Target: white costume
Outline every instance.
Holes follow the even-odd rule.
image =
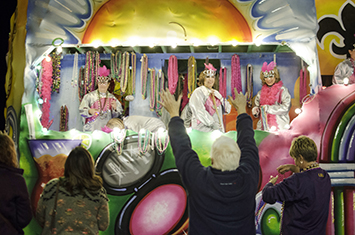
[[[215,130],[225,131],[223,123],[223,114],[228,114],[231,110],[231,106],[229,102],[225,99],[222,96],[218,91],[213,89],[209,89],[205,86],[201,86],[196,88],[192,94],[189,101],[189,105],[192,112],[191,123],[192,129],[194,129],[205,132],[209,132]],[[217,110],[215,110],[213,100],[210,94],[213,90],[214,94],[214,98],[216,103]]]
[[[83,129],[84,132],[97,130],[101,130],[111,118],[118,117],[122,112],[122,107],[120,103],[115,96],[108,92],[99,94],[98,89],[85,95],[79,107],[79,112],[83,119],[84,124]],[[90,116],[89,112],[90,109],[98,109],[101,111]],[[116,110],[112,109],[111,102],[116,101]],[[99,95],[100,97],[101,105],[99,102]],[[107,94],[107,99],[106,97]]]
[[[354,64],[354,60],[350,58],[347,59],[338,64],[336,68],[333,77],[333,81],[332,79],[333,84],[343,84],[344,82],[343,83],[344,78],[348,78],[349,80],[349,84],[351,84],[355,83]]]
[[[266,113],[267,117],[267,122],[268,128],[262,127],[262,116],[257,124],[257,130],[269,130],[273,125],[278,129],[276,130],[288,129],[290,121],[289,115],[289,111],[291,107],[291,96],[286,87],[282,86],[282,83],[280,83],[281,87],[278,89],[275,83],[272,87],[268,87],[264,84],[262,89],[268,89],[277,88],[272,92],[268,93],[268,95],[275,97],[276,101],[271,105],[264,104],[262,103],[267,103],[267,98],[272,98],[267,96],[264,102],[261,98],[261,94],[262,90],[258,92],[255,98],[255,107],[261,108],[259,107],[262,106]]]

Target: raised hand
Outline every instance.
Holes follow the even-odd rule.
[[[289,171],[291,171],[295,173],[297,173],[301,170],[298,167],[292,164],[284,164],[286,165],[282,165],[277,168],[277,171],[281,174],[283,174]]]
[[[179,95],[178,99],[176,102],[175,98],[170,92],[167,87],[167,89],[166,90],[159,93],[162,100],[157,102],[162,105],[169,113],[171,117],[171,118],[175,116],[179,116],[179,110],[182,97],[182,95]]]
[[[116,110],[117,106],[116,105],[116,101],[114,100],[112,100],[111,103],[112,110]]]
[[[238,114],[245,113],[246,113],[246,98],[247,94],[243,95],[242,92],[238,93],[236,88],[234,88],[235,97],[234,101],[233,99],[230,95],[229,97],[229,101],[230,100],[233,106],[238,112]]]

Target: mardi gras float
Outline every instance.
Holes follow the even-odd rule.
[[[126,117],[141,117],[158,119],[165,123],[164,112],[159,104],[159,92],[166,87],[173,94],[183,94],[183,107],[189,104],[189,100],[197,86],[199,75],[205,68],[205,63],[214,65],[217,76],[215,87],[223,99],[234,95],[234,88],[248,96],[248,112],[253,117],[255,129],[264,111],[260,108],[258,117],[252,112],[258,92],[263,90],[259,72],[270,74],[276,66],[283,87],[289,92],[289,123],[279,128],[271,124],[269,129],[255,130],[255,137],[259,150],[261,169],[259,190],[268,182],[269,176],[277,174],[276,166],[294,162],[288,153],[292,139],[300,135],[307,135],[315,141],[319,150],[318,162],[331,173],[333,190],[327,231],[331,234],[342,234],[353,229],[354,216],[353,212],[355,143],[354,85],[336,85],[323,89],[318,55],[316,34],[318,27],[315,1],[308,0],[298,1],[281,0],[276,2],[260,0],[230,1],[222,0],[165,1],[161,0],[133,1],[103,1],[85,0],[33,1],[19,0],[17,10],[11,20],[9,59],[6,83],[6,129],[18,145],[20,166],[25,170],[25,176],[34,211],[45,183],[52,179],[63,175],[65,158],[74,147],[80,145],[88,149],[94,158],[97,170],[101,173],[109,197],[110,227],[103,234],[185,234],[188,228],[187,196],[176,168],[166,129],[153,130],[132,128],[109,132],[101,129],[84,131],[85,122],[79,107],[86,95],[96,90],[100,83],[107,83],[107,91],[100,92],[119,102],[113,108],[121,107],[120,114]],[[225,131],[202,132],[189,129],[189,135],[203,165],[210,165],[209,152],[214,139],[223,134],[236,140],[235,124],[236,112],[232,110],[221,122]],[[270,205],[263,202],[259,193],[256,198],[255,222],[258,234],[278,234],[281,215],[281,203]],[[38,234],[42,230],[34,219],[25,230],[26,234]],[[105,105],[112,106],[110,101],[98,107],[97,118],[105,118]],[[100,74],[100,68],[107,67],[110,73]],[[260,98],[259,104],[266,101]],[[288,177],[280,174],[279,178]]]

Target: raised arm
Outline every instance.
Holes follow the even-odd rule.
[[[236,128],[237,130],[237,143],[241,151],[240,167],[244,165],[253,172],[257,177],[259,173],[259,160],[258,149],[254,137],[254,133],[252,121],[251,117],[246,113],[246,96],[241,93],[237,93],[235,88],[235,93],[236,95],[234,100],[229,96],[233,106],[235,107],[238,113]]]
[[[196,152],[192,150],[191,146],[191,142],[189,137],[186,132],[183,120],[179,116],[179,110],[181,99],[181,95],[176,102],[173,94],[172,96],[168,90],[161,92],[161,101],[157,101],[170,113],[171,118],[168,129],[170,141],[175,159],[176,165],[181,175],[186,187],[189,188],[193,181],[197,176],[204,168],[200,162],[198,156]]]

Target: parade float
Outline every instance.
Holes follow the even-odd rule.
[[[146,130],[105,133],[101,130],[82,132],[83,124],[79,111],[79,105],[83,96],[94,89],[98,68],[104,65],[111,70],[112,84],[110,91],[121,101],[125,116],[136,115],[161,118],[163,111],[158,103],[160,91],[167,86],[172,93],[184,93],[184,105],[197,85],[197,76],[206,61],[214,64],[219,73],[219,90],[224,97],[233,96],[233,88],[248,95],[249,110],[253,103],[253,97],[261,88],[259,74],[264,61],[275,61],[280,72],[280,76],[292,96],[292,106],[289,114],[292,121],[287,130],[269,132],[256,130],[255,137],[259,150],[261,172],[259,190],[269,181],[269,175],[277,175],[276,166],[294,162],[288,153],[292,139],[300,135],[307,135],[316,142],[319,152],[318,160],[331,175],[333,188],[326,234],[350,234],[354,229],[354,202],[355,110],[354,106],[355,94],[354,85],[337,85],[326,88],[322,86],[320,61],[325,61],[326,46],[333,45],[329,38],[336,38],[338,47],[346,35],[322,29],[322,35],[316,35],[319,28],[316,12],[319,6],[326,19],[326,10],[335,7],[337,19],[354,9],[354,2],[335,3],[327,8],[312,0],[293,1],[241,0],[237,1],[217,0],[200,1],[132,0],[74,0],[34,1],[18,0],[18,7],[12,18],[9,42],[8,69],[6,79],[6,130],[17,144],[20,167],[26,170],[24,174],[31,197],[32,206],[34,211],[44,186],[49,180],[63,175],[65,160],[71,149],[80,145],[88,149],[94,158],[97,170],[101,173],[109,197],[110,227],[103,234],[185,234],[188,228],[187,196],[176,167],[166,130],[153,133]],[[192,146],[199,156],[203,165],[210,166],[209,153],[213,140],[222,134],[236,139],[235,120],[237,115],[235,111],[224,117],[225,133],[218,132],[204,133],[194,130],[189,130]],[[259,192],[256,196],[255,224],[258,234],[278,234],[281,215],[281,202],[271,205],[263,203]],[[39,234],[42,230],[34,218],[25,229],[25,234]],[[333,64],[343,57],[336,55]],[[280,180],[288,175],[279,175]]]

